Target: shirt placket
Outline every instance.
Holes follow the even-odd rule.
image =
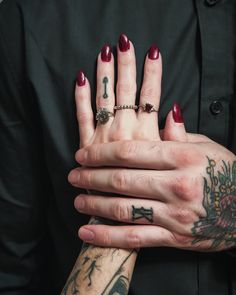
[[[229,110],[230,106],[231,96],[233,92],[232,85],[232,77],[230,59],[228,55],[230,51],[229,47],[232,41],[231,34],[232,34],[230,18],[231,0],[196,0],[196,6],[198,15],[202,54],[201,59],[202,63],[201,74],[201,86],[199,106],[199,132],[208,136],[214,140],[227,146],[228,134]]]

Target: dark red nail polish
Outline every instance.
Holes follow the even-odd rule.
[[[156,45],[152,45],[149,50],[148,55],[149,59],[153,60],[157,60],[159,57],[159,49]]]
[[[173,105],[172,110],[173,118],[176,124],[177,123],[182,123],[184,122],[183,117],[179,104],[175,102]]]
[[[86,79],[84,74],[83,71],[79,71],[77,77],[77,85],[80,86],[84,86],[86,82]]]
[[[121,34],[119,38],[119,47],[120,51],[125,52],[129,50],[130,48],[130,43],[128,38],[125,34]]]
[[[102,47],[101,52],[101,58],[103,62],[110,62],[111,58],[111,49],[109,45],[106,44]]]

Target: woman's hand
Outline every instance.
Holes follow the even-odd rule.
[[[97,89],[96,98],[97,116],[99,117],[100,111],[98,110],[105,108],[110,116],[108,122],[101,124],[98,120],[98,124],[94,127],[94,117],[91,105],[91,92],[89,82],[83,72],[79,72],[76,90],[76,98],[77,116],[79,128],[81,148],[99,143],[105,143],[122,140],[137,140],[160,141],[160,137],[158,125],[158,111],[160,102],[161,88],[162,64],[161,56],[158,48],[154,45],[150,48],[145,61],[143,82],[139,102],[140,107],[138,111],[131,109],[125,109],[124,105],[135,106],[136,96],[136,64],[133,44],[128,39],[125,35],[121,35],[117,53],[118,61],[117,65],[118,71],[117,73],[118,79],[116,86],[116,96],[114,86],[114,58],[109,46],[105,45],[98,57],[97,66]],[[176,103],[167,118],[167,125],[163,136],[165,140],[177,140],[185,141],[187,137],[185,131],[183,121],[179,107]],[[114,105],[124,107],[120,110],[116,110],[114,115]]]
[[[228,150],[207,138],[199,136],[185,134],[179,109],[175,107],[174,111],[168,115],[165,129],[162,134],[162,138],[169,141],[161,141],[157,126],[157,117],[155,112],[147,113],[141,108],[137,114],[132,110],[117,111],[116,115],[105,126],[99,126],[104,144],[94,144],[77,152],[76,158],[78,162],[90,168],[74,170],[70,175],[69,179],[73,185],[83,188],[99,190],[105,192],[116,193],[117,197],[89,196],[79,196],[74,203],[79,211],[88,214],[93,214],[127,223],[135,223],[137,226],[129,225],[120,227],[104,226],[85,226],[80,229],[80,237],[88,242],[103,246],[132,247],[168,246],[199,251],[217,251],[230,248],[236,245],[236,157]],[[129,51],[119,54],[120,69],[118,71],[117,96],[117,104],[134,104],[136,87],[135,80],[135,66],[132,44]],[[153,60],[147,56],[145,65],[143,86],[141,91],[140,104],[150,103],[158,108],[161,89],[161,57]],[[103,106],[104,100],[98,95],[98,107]],[[96,134],[93,129],[91,125],[90,134]],[[109,90],[113,98],[113,87]],[[110,168],[93,168],[108,166]],[[87,112],[92,118],[92,112]]]

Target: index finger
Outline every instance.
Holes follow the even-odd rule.
[[[108,166],[121,167],[140,168],[149,169],[170,170],[188,164],[190,161],[193,162],[199,161],[199,148],[192,143],[187,143],[168,141],[164,142],[154,141],[119,141],[108,143],[91,145],[76,152],[76,161],[83,165],[96,167],[99,166]]]

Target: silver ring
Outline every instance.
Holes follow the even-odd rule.
[[[102,124],[104,125],[105,124],[108,122],[110,117],[114,116],[114,113],[113,113],[109,111],[107,110],[109,109],[103,108],[99,108],[96,114],[96,120]]]
[[[114,110],[119,110],[130,109],[137,110],[138,108],[138,106],[136,105],[118,105],[114,107]]]
[[[139,109],[140,108],[145,112],[149,113],[154,112],[158,112],[158,109],[154,107],[155,106],[149,103],[146,103],[142,105],[139,105]]]

